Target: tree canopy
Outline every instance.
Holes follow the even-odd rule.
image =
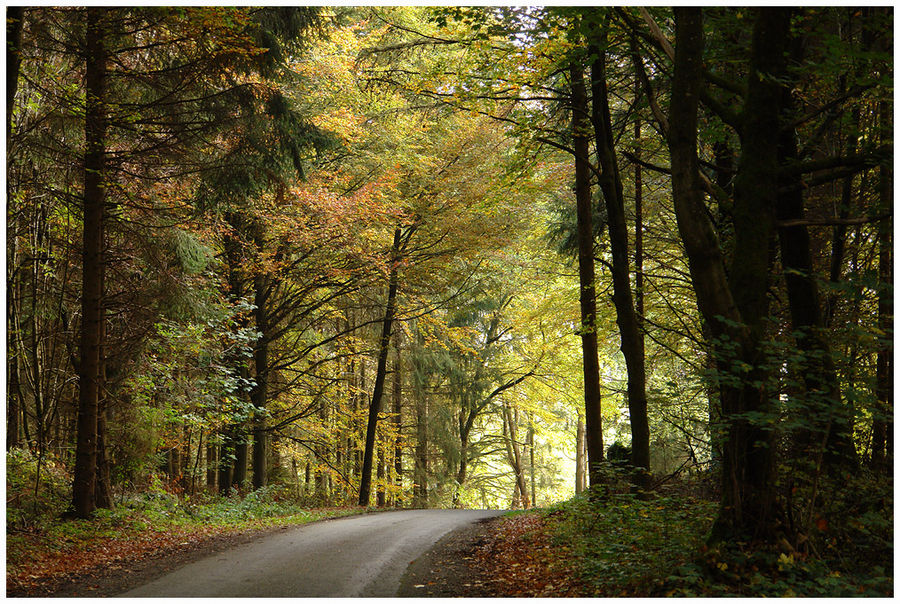
[[[307,505],[524,508],[554,504],[583,492],[594,504],[622,491],[647,501],[688,483],[718,505],[707,543],[754,542],[823,558],[891,520],[893,466],[893,41],[891,8],[395,7],[36,7],[7,9],[7,485],[15,497],[7,528],[60,515],[88,518],[159,486],[185,500],[273,489]]]

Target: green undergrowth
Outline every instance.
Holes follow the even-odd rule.
[[[138,512],[150,526],[191,526],[195,525],[223,527],[261,527],[273,525],[302,524],[321,519],[363,513],[366,509],[354,507],[310,509],[307,505],[291,496],[287,488],[279,485],[272,485],[244,494],[235,494],[225,497],[204,494],[193,498],[175,496],[161,489],[152,489],[148,492],[131,497],[115,509],[98,511],[97,516],[127,514],[131,511]]]
[[[554,544],[568,549],[566,564],[575,564],[577,576],[584,586],[586,596],[614,597],[660,595],[661,579],[670,575],[674,569],[690,560],[712,523],[716,507],[712,502],[685,498],[665,497],[643,500],[628,494],[612,494],[593,501],[585,494],[546,510]]]
[[[835,527],[828,528],[836,535],[828,540],[836,545],[821,553],[795,551],[783,544],[722,543],[710,548],[705,543],[718,507],[716,503],[684,496],[640,498],[627,494],[606,494],[592,498],[587,493],[544,511],[553,542],[564,554],[559,563],[573,566],[586,596],[693,597],[741,596],[746,597],[848,597],[853,596],[884,597],[893,595],[892,546],[880,542],[890,540],[893,530],[865,517],[850,522],[855,528],[864,523],[883,529],[886,539],[859,538],[856,547],[850,539],[840,538]],[[882,551],[873,551],[873,543],[880,546]]]
[[[179,497],[159,488],[144,493],[122,496],[113,509],[98,509],[90,519],[65,520],[58,516],[44,515],[23,527],[7,526],[7,564],[15,564],[39,557],[42,553],[76,546],[101,547],[103,542],[133,538],[150,533],[209,535],[280,526],[302,525],[313,521],[365,513],[367,509],[358,507],[307,508],[290,496],[284,487],[271,486],[245,494],[226,497],[207,495],[193,498]],[[17,518],[21,513],[8,509],[7,518]]]

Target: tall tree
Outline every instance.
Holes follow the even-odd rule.
[[[361,474],[358,503],[362,506],[368,506],[371,490],[371,476],[375,444],[375,437],[387,370],[387,364],[393,323],[396,312],[396,303],[399,284],[399,263],[411,230],[397,227],[394,232],[392,245],[390,251],[390,271],[388,277],[388,288],[381,334],[375,380],[369,407],[364,454]]]
[[[594,262],[594,238],[589,155],[589,110],[583,69],[577,61],[572,61],[569,65],[571,125],[575,166],[575,187],[581,320],[580,335],[582,342],[585,418],[588,469],[590,485],[601,483],[600,463],[603,459],[603,449],[600,380],[597,339],[596,306],[596,292]]]
[[[650,434],[647,407],[644,343],[632,294],[628,239],[624,192],[616,154],[607,80],[607,29],[610,21],[596,24],[588,49],[591,60],[591,116],[599,167],[599,183],[605,203],[612,262],[613,297],[621,341],[621,349],[625,358],[627,374],[627,397],[631,430],[631,459],[634,466],[639,469],[635,479],[636,484],[646,488],[649,484],[650,456]]]
[[[86,94],[83,213],[82,286],[82,322],[80,342],[78,422],[75,466],[73,478],[73,492],[72,511],[78,517],[87,518],[97,507],[95,491],[96,474],[98,405],[100,396],[103,293],[102,289],[103,251],[103,219],[105,212],[107,181],[106,164],[107,142],[107,69],[108,55],[106,46],[108,29],[106,8],[90,8],[85,13],[86,55],[85,84]]]

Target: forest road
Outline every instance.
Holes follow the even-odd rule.
[[[135,589],[122,593],[118,597],[391,597],[397,595],[401,578],[409,565],[451,530],[504,513],[492,510],[405,510],[364,515],[313,523],[233,548],[194,562]]]

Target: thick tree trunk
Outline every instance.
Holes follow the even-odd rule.
[[[366,435],[366,439],[361,476],[358,504],[366,507],[369,503],[371,485],[371,475],[378,416],[380,412],[386,374],[387,358],[389,353],[392,324],[394,319],[398,282],[399,261],[402,230],[398,226],[395,230],[391,254],[391,264],[389,276],[388,293],[380,343],[378,362],[372,398],[370,403]]]
[[[231,489],[233,472],[233,464],[231,458],[234,452],[233,433],[233,429],[228,429],[223,435],[223,442],[219,447],[217,479],[219,493],[224,496],[228,494]]]
[[[575,183],[580,299],[582,350],[588,467],[591,485],[601,483],[599,465],[603,459],[602,420],[601,407],[600,378],[596,321],[596,304],[594,258],[594,246],[589,159],[589,131],[590,125],[583,67],[574,61],[570,66],[573,149],[575,154]]]
[[[748,414],[764,416],[770,412],[765,384],[767,377],[759,342],[763,336],[768,305],[767,295],[777,184],[780,88],[769,75],[782,74],[790,14],[782,9],[759,9],[754,29],[751,67],[745,108],[741,158],[735,186],[735,257],[728,277],[719,243],[705,206],[697,152],[698,103],[702,78],[703,27],[701,9],[676,8],[676,29],[675,68],[671,98],[669,144],[672,166],[673,194],[679,229],[688,257],[692,280],[700,310],[713,339],[733,346],[736,352],[717,349],[719,372],[730,373],[735,363],[750,369],[733,384],[724,381],[721,387],[722,413],[727,432],[722,461],[722,496],[719,514],[712,535],[713,540],[735,537],[768,537],[774,529],[775,503],[771,435],[762,422],[748,420]]]
[[[97,430],[101,353],[103,237],[103,219],[106,195],[106,87],[107,54],[105,46],[105,8],[87,8],[86,13],[86,94],[83,214],[82,289],[82,321],[80,341],[78,416],[73,486],[72,512],[76,517],[88,518],[96,508],[95,486],[96,482]]]
[[[234,447],[234,463],[232,471],[231,482],[232,487],[239,489],[243,488],[247,477],[248,458],[249,448],[247,440],[247,432],[245,426],[241,425],[237,429],[236,441]]]
[[[607,222],[612,260],[613,298],[620,335],[621,349],[625,359],[627,375],[627,397],[632,438],[631,464],[638,469],[633,479],[637,487],[646,488],[649,483],[650,454],[649,449],[650,436],[645,383],[646,379],[644,351],[644,342],[633,301],[630,278],[628,239],[623,186],[615,152],[606,78],[605,59],[606,32],[604,27],[598,45],[590,47],[589,53],[597,58],[591,63],[592,119],[600,168],[599,182],[607,210]]]

